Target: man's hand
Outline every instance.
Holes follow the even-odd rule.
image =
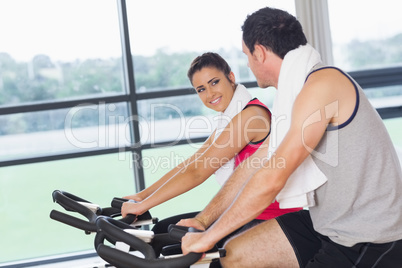
[[[196,218],[191,218],[187,219],[183,219],[178,222],[177,225],[189,227],[192,227],[196,229],[204,231],[206,230],[206,226],[204,226],[204,225],[201,221]]]
[[[212,248],[217,243],[214,241],[208,241],[206,234],[206,232],[188,232],[182,239],[182,251],[184,255],[185,255],[191,252],[202,253],[207,251]]]

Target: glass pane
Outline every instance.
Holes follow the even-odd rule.
[[[10,1],[0,1],[0,106],[17,105],[25,103],[60,100],[81,97],[89,97],[120,94],[124,92],[122,84],[122,71],[120,35],[116,2],[107,0],[66,0],[62,1],[42,0],[14,0]]]
[[[0,157],[0,161],[54,154],[111,148],[114,148],[131,144],[130,134],[130,124],[133,119],[128,116],[128,109],[126,103],[110,104],[102,103],[98,105],[83,105],[68,109],[62,109],[28,113],[5,115],[0,116]]]
[[[214,118],[218,113],[204,106],[196,93],[192,95],[180,96],[139,101],[138,109],[139,111],[140,135],[142,144],[152,144],[162,142],[171,141],[171,145],[175,145],[177,141],[184,140],[189,140],[201,137],[208,137],[216,127]],[[249,91],[253,97],[257,97],[270,108],[272,104],[275,92],[274,88],[263,89],[259,88],[250,88]]]
[[[196,152],[197,148],[202,144],[192,144],[190,145],[183,145],[145,150],[143,152],[143,159],[144,173],[146,180],[146,186],[148,187],[173,168]],[[152,215],[161,219],[182,213],[198,211],[202,210],[213,197],[219,189],[219,185],[215,180],[213,175],[202,184],[188,192],[151,209],[150,211]]]
[[[141,137],[142,144],[153,144],[159,142],[172,141],[172,146],[177,141],[184,139],[190,139],[200,137],[206,137],[210,135],[214,129],[213,116],[214,112],[210,109],[206,108],[196,94],[191,95],[171,97],[140,101],[138,107],[140,119]]]
[[[132,51],[134,58],[134,69],[137,87],[141,91],[159,90],[165,88],[189,87],[190,85],[186,75],[188,67],[193,59],[200,54],[207,51],[218,52],[229,62],[236,76],[237,82],[255,80],[247,65],[247,59],[243,54],[241,48],[241,27],[247,15],[267,5],[284,9],[295,15],[294,0],[259,0],[249,1],[246,6],[243,1],[231,1],[227,0],[219,1],[209,0],[197,2],[178,0],[167,1],[158,0],[156,1],[127,1],[128,16],[130,29],[130,39]]]
[[[344,0],[328,0],[331,32],[335,65],[347,70],[369,69],[393,66],[402,64],[402,25],[400,21],[400,12],[402,5],[402,1],[386,0],[380,2],[376,1],[356,0],[352,1]]]
[[[86,235],[80,230],[50,219],[49,214],[52,209],[65,212],[64,208],[52,202],[52,191],[57,190],[64,190],[104,207],[110,206],[111,198],[126,195],[129,189],[134,189],[133,171],[131,165],[131,153],[125,153],[125,160],[120,156],[115,154],[42,163],[0,168],[0,210],[2,217],[2,238],[0,242],[0,263],[37,257],[76,252],[83,250],[93,250],[93,244],[94,234]]]
[[[273,104],[276,92],[276,88],[272,87],[264,88],[264,89],[257,87],[253,87],[255,88],[248,88],[248,89],[250,93],[253,97],[257,98],[263,103],[270,109],[272,109]]]
[[[400,161],[402,166],[402,117],[399,118],[387,119],[384,122],[390,135],[394,145]]]
[[[394,107],[398,106],[402,106],[402,85],[398,85],[394,86],[391,86],[375,88],[371,88],[366,90],[365,91],[366,96],[368,97],[371,103],[375,108]]]

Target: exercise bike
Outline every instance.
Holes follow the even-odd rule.
[[[195,267],[199,264],[209,263],[217,260],[225,255],[225,250],[215,248],[213,252],[209,251],[204,259],[200,261],[202,254],[191,253],[186,255],[181,255],[180,241],[182,236],[189,231],[197,231],[192,228],[173,226],[169,227],[169,233],[161,234],[155,234],[151,231],[143,230],[139,228],[144,225],[157,223],[157,218],[152,218],[149,211],[139,216],[133,215],[118,219],[121,214],[121,207],[123,203],[130,200],[119,198],[114,198],[111,203],[111,207],[102,208],[95,204],[72,194],[59,190],[55,190],[52,195],[54,201],[70,212],[76,212],[88,219],[86,221],[74,216],[54,210],[51,211],[50,217],[55,220],[85,231],[85,234],[96,233],[94,244],[96,251],[101,258],[107,262],[118,267],[173,267]],[[107,246],[106,241],[110,243]]]
[[[77,213],[83,216],[87,219],[86,221],[77,217],[53,209],[50,214],[50,218],[79,229],[84,230],[86,234],[89,234],[96,231],[96,219],[100,216],[105,216],[115,218],[121,216],[121,207],[123,203],[130,200],[119,198],[112,198],[111,207],[102,208],[98,205],[65,191],[56,190],[52,192],[53,202],[57,203],[67,211]],[[130,215],[119,220],[130,224],[136,220],[136,225],[139,226],[156,223],[158,219],[152,217],[148,210],[147,212],[140,216]]]
[[[225,251],[222,249],[207,253],[202,260],[203,253],[175,254],[171,255],[172,251],[180,250],[180,244],[178,244],[187,231],[196,231],[196,229],[178,226],[171,226],[168,234],[170,239],[165,237],[165,234],[157,234],[152,237],[150,243],[145,242],[143,239],[136,235],[137,230],[133,230],[130,226],[125,223],[117,221],[113,219],[104,217],[97,220],[98,231],[95,240],[96,251],[100,257],[109,263],[117,267],[126,268],[179,268],[196,267],[202,264],[206,264],[225,256]],[[128,246],[126,250],[120,248],[116,245],[116,241],[123,243]],[[114,241],[113,245],[106,245],[105,240],[109,241]],[[163,248],[159,257],[156,248]],[[175,244],[170,244],[166,245],[165,241],[175,241]]]

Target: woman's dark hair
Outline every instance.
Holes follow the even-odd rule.
[[[197,57],[193,60],[189,69],[187,73],[187,75],[191,83],[192,83],[193,75],[198,71],[206,67],[213,67],[223,72],[226,77],[230,80],[229,77],[231,70],[230,66],[228,64],[219,54],[211,52],[207,52]]]
[[[248,16],[247,17],[242,27],[243,35],[243,41],[252,54],[254,51],[254,46],[258,44],[262,45],[283,59],[288,52],[298,47],[307,43],[307,40],[303,32],[301,24],[296,18],[285,11],[267,7],[259,10]]]

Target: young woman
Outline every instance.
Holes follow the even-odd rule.
[[[246,88],[242,85],[235,84],[235,77],[226,61],[219,55],[215,53],[206,53],[193,60],[188,72],[188,77],[204,105],[209,108],[219,112],[218,126],[215,130],[196,153],[173,169],[149,187],[138,193],[124,197],[138,202],[137,203],[129,202],[124,203],[122,209],[122,215],[131,214],[140,215],[146,211],[199,185],[215,173],[215,177],[222,186],[233,172],[235,167],[255,152],[268,138],[270,131],[270,112],[268,108],[256,99],[252,99]],[[280,210],[278,203],[274,203],[255,219],[260,220],[266,220],[296,209]],[[180,215],[168,219],[166,225],[161,222],[154,227],[154,233],[165,232],[168,223],[176,223],[181,219],[196,216],[192,214]]]

